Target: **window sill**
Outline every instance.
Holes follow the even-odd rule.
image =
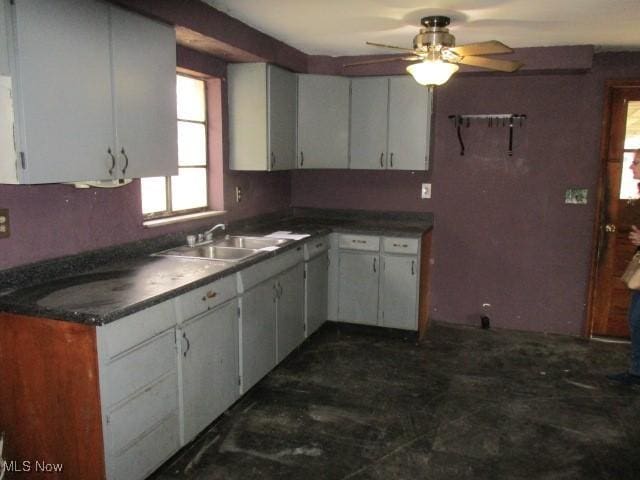
[[[154,228],[189,221],[224,215],[227,211],[207,211],[205,212],[201,212],[156,219],[148,220],[143,221],[143,228]]]

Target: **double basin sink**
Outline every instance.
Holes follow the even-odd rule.
[[[222,261],[227,262],[236,262],[260,253],[261,249],[270,248],[278,248],[291,242],[293,240],[250,236],[230,236],[228,235],[223,238],[206,242],[192,246],[182,246],[159,252],[155,255],[177,256],[180,257]]]

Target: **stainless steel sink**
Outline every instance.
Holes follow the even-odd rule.
[[[175,248],[156,253],[157,255],[178,256],[180,257],[195,258],[232,262],[239,261],[258,253],[257,249],[237,248],[231,248],[223,247],[211,244],[197,245],[193,247],[185,246]]]
[[[227,247],[251,249],[258,249],[268,247],[279,247],[291,242],[292,240],[284,239],[244,236],[227,236],[225,238],[217,241],[214,240],[213,244],[222,247]]]

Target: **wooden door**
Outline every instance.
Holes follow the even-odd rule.
[[[627,238],[631,225],[640,226],[640,196],[638,190],[638,180],[634,180],[629,166],[633,158],[635,149],[640,148],[640,82],[611,82],[609,86],[603,131],[602,154],[602,172],[599,205],[598,239],[591,284],[590,327],[588,334],[602,336],[629,337],[627,315],[630,293],[620,278],[635,249]]]

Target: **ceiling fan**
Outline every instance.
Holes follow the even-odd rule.
[[[483,57],[487,55],[513,53],[512,49],[500,42],[495,40],[464,45],[455,46],[455,37],[449,33],[447,27],[450,22],[450,18],[445,16],[428,16],[422,18],[420,22],[423,26],[413,40],[413,49],[370,42],[365,42],[369,45],[382,47],[411,52],[411,56],[397,57],[365,61],[344,65],[347,67],[395,61],[420,61],[407,66],[407,70],[419,84],[431,86],[442,85],[459,69],[458,64],[468,65],[496,71],[509,72],[514,72],[522,66],[521,62]]]

